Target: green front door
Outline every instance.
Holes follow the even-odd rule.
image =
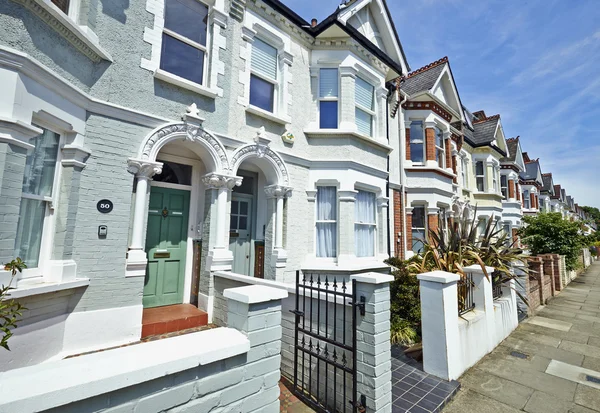
[[[182,303],[185,273],[187,239],[190,193],[186,191],[156,187],[151,187],[146,242],[146,251],[148,258],[143,299],[144,308],[162,306]]]

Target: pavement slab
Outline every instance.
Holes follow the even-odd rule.
[[[596,411],[600,411],[600,390],[592,388],[588,386],[582,385],[578,385],[577,390],[575,396],[575,402],[580,405]]]
[[[554,360],[552,360],[547,368],[546,373],[588,386],[600,390],[600,372],[575,366]]]
[[[490,398],[469,389],[462,389],[457,395],[453,401],[444,409],[444,413],[516,413],[522,411],[513,407]]]
[[[531,319],[524,321],[527,323],[563,331],[570,331],[573,325],[572,323],[545,317],[536,316]]]

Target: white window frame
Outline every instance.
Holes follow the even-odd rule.
[[[474,170],[476,189],[479,192],[485,192],[487,187],[486,176],[486,172],[487,166],[485,162],[486,161],[480,160],[479,161],[475,161],[474,166]],[[477,170],[477,166],[480,162],[482,165],[482,169],[483,173],[482,175],[478,175]],[[483,187],[480,191],[479,187],[478,182],[479,179],[482,179],[483,183]]]
[[[461,175],[463,188],[468,189],[469,182],[468,175],[468,159],[466,155],[462,155],[461,158]]]
[[[444,135],[444,131],[436,125],[434,131],[436,135],[434,139],[436,155],[436,158],[440,153],[440,159],[436,162],[438,162],[438,166],[442,169],[446,169],[446,152]],[[437,146],[438,131],[441,135],[441,146]]]
[[[257,40],[261,41],[271,47],[275,49],[277,53],[275,61],[276,65],[276,80],[252,70],[252,49],[250,52],[250,62],[249,66],[250,70],[249,85],[250,85],[252,76],[255,76],[265,81],[274,85],[273,96],[273,110],[272,112],[249,103],[249,106],[259,111],[270,113],[276,116],[280,115],[281,107],[280,98],[280,82],[282,77],[281,70],[281,61],[280,63],[281,48],[275,45],[265,37],[259,34],[254,37],[251,47],[254,47],[254,42]],[[249,86],[248,98],[250,103],[251,97],[251,87]]]
[[[315,222],[314,235],[314,256],[320,261],[337,262],[337,258],[339,255],[340,244],[339,233],[339,214],[340,210],[339,201],[339,192],[340,190],[338,182],[317,182],[315,190],[315,197],[314,218]],[[336,253],[334,257],[320,257],[317,255],[318,251],[317,245],[318,239],[317,225],[320,223],[336,223],[336,240],[335,251]],[[318,220],[318,191],[319,187],[331,187],[335,188],[336,194],[336,220]]]
[[[337,102],[337,127],[331,130],[339,129],[341,113],[341,104],[340,97],[341,85],[341,81],[340,70],[338,66],[321,66],[317,68],[318,72],[317,81],[318,109],[317,107],[318,117],[318,128],[321,129],[321,102]],[[321,97],[320,89],[321,87],[321,69],[336,69],[338,72],[338,97]]]
[[[524,190],[523,193],[523,208],[526,209],[531,209],[531,202],[530,191],[528,190]]]
[[[42,277],[47,269],[47,264],[51,257],[55,228],[55,209],[60,191],[60,184],[62,173],[62,149],[65,144],[65,134],[56,128],[40,120],[35,119],[32,123],[35,126],[49,131],[59,135],[59,139],[57,151],[56,165],[54,173],[52,192],[51,196],[42,196],[22,193],[21,198],[43,201],[46,203],[40,248],[40,252],[38,260],[38,266],[25,269],[18,276],[17,281],[38,277]]]
[[[378,254],[378,247],[377,243],[378,233],[378,208],[377,201],[378,193],[362,188],[357,187],[354,189],[358,192],[363,192],[372,194],[374,197],[374,209],[375,215],[373,223],[367,223],[354,221],[354,228],[358,225],[366,226],[374,228],[373,235],[373,256],[357,257],[363,259],[370,259],[375,258]],[[355,236],[354,249],[356,253],[356,238]]]
[[[411,235],[411,242],[410,249],[414,254],[419,254],[420,252],[415,251],[414,247],[414,243],[415,239],[414,236],[414,232],[422,230],[424,236],[423,243],[427,240],[428,230],[427,226],[428,224],[428,220],[427,209],[426,205],[418,204],[420,205],[413,205],[412,210],[411,229],[410,227]],[[415,209],[423,209],[423,221],[424,227],[416,227],[414,222],[414,213]],[[424,249],[424,243],[423,246]]]
[[[366,113],[371,117],[371,134],[366,136],[370,138],[374,138],[377,134],[376,128],[377,110],[377,103],[376,94],[377,86],[373,82],[368,80],[359,73],[356,77],[356,79],[360,79],[366,83],[373,87],[373,96],[372,94],[373,102],[373,107],[374,108],[370,109],[358,104],[356,100],[356,95],[352,98],[354,98],[355,113],[357,109]],[[356,125],[356,119],[355,122]]]
[[[499,185],[498,180],[499,173],[499,169],[495,166],[493,166],[492,181],[493,191],[494,193],[498,193],[498,189]]]
[[[158,69],[183,82],[187,82],[207,88],[208,87],[207,83],[209,67],[209,61],[210,57],[208,47],[211,43],[211,32],[210,27],[211,23],[211,19],[207,18],[206,35],[206,47],[166,28],[165,25],[165,19],[163,19],[163,26],[161,34],[161,43],[159,60],[157,69]],[[162,41],[162,35],[163,33],[195,48],[202,51],[204,54],[203,65],[202,82],[198,83],[188,79],[184,78],[160,68],[163,56]],[[200,0],[193,0],[207,7],[207,16],[210,16],[212,12],[212,6],[209,4]],[[163,0],[163,15],[166,15],[166,0]]]
[[[503,197],[503,199],[508,200],[509,196],[509,186],[508,181],[509,183],[508,175],[501,175],[500,178],[500,191]],[[506,184],[506,186],[503,186],[502,182],[502,178],[505,178]]]

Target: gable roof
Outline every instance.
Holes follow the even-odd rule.
[[[430,91],[435,85],[444,69],[446,63],[448,63],[448,57],[443,58],[431,63],[408,74],[400,79],[400,88],[409,95],[412,95],[421,92]]]
[[[407,69],[403,68],[402,63],[394,60],[388,54],[367,38],[358,30],[350,24],[340,21],[339,16],[349,8],[357,5],[357,0],[351,0],[344,4],[340,5],[333,13],[314,27],[304,21],[305,26],[303,29],[316,38],[328,29],[335,25],[345,32],[362,46],[395,71],[398,75],[402,75],[410,70],[405,54],[387,4],[385,0],[379,0],[382,4],[388,20],[390,24],[390,29],[393,34],[394,40],[397,44],[402,58]],[[282,5],[279,0],[262,0],[270,4],[276,3]],[[292,13],[297,16],[293,11]]]
[[[551,197],[554,199],[560,199],[562,194],[561,185],[557,184],[555,184],[554,187],[554,196]]]
[[[552,173],[546,173],[546,174],[542,174],[542,178],[543,182],[542,191],[543,192],[550,194],[551,196],[555,194],[554,189]]]
[[[488,117],[481,120],[476,120],[473,125],[474,132],[473,136],[474,144],[479,145],[491,144],[496,138],[495,134],[497,129],[500,118],[500,115],[493,115],[495,116]]]
[[[517,138],[511,138],[506,140],[507,148],[507,156],[501,160],[505,162],[507,161],[512,162],[516,161],[516,157],[519,146],[519,140],[518,142],[519,137],[515,137]]]

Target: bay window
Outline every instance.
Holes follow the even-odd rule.
[[[375,193],[359,190],[356,196],[355,205],[355,255],[358,257],[375,257],[375,241],[376,219],[376,198]]]
[[[274,112],[277,91],[278,79],[277,75],[278,67],[277,61],[278,55],[277,49],[257,38],[255,38],[252,44],[250,87],[250,104],[266,111],[270,112]]]
[[[475,172],[477,189],[480,193],[485,191],[485,166],[483,161],[477,161],[475,164]]]
[[[208,6],[196,0],[165,0],[165,19],[162,37],[162,44],[160,64],[160,69],[182,78],[201,85],[204,83],[206,62],[208,26],[208,17],[209,11]]]
[[[316,257],[333,258],[337,256],[337,188],[333,186],[320,186],[317,188],[316,203]]]
[[[322,129],[338,129],[338,114],[339,82],[338,69],[332,68],[325,68],[320,69],[319,80],[319,98],[320,128]]]
[[[478,237],[482,237],[485,235],[487,228],[487,221],[485,218],[478,220],[477,231],[477,235]]]
[[[446,158],[446,154],[444,142],[443,134],[442,130],[436,127],[435,130],[435,142],[436,150],[435,148],[436,161],[441,169],[445,168]]]
[[[32,140],[34,147],[33,151],[27,155],[23,181],[19,217],[14,250],[15,257],[20,257],[30,269],[39,267],[42,247],[42,239],[44,231],[44,221],[55,190],[54,185],[60,138],[58,134],[45,129],[42,134]]]
[[[424,243],[426,235],[426,223],[425,206],[414,206],[412,213],[412,226],[411,230],[412,236],[412,251],[417,254],[423,252],[424,248]]]
[[[374,110],[374,86],[370,84],[358,76],[355,83],[355,107],[356,125],[359,132],[368,136],[373,136],[373,122],[375,113]]]
[[[425,142],[423,122],[421,121],[413,121],[410,125],[410,149],[411,161],[415,163],[424,163],[425,157]]]
[[[501,192],[504,199],[508,199],[508,182],[507,177],[506,175],[502,175],[500,179],[501,181]]]

